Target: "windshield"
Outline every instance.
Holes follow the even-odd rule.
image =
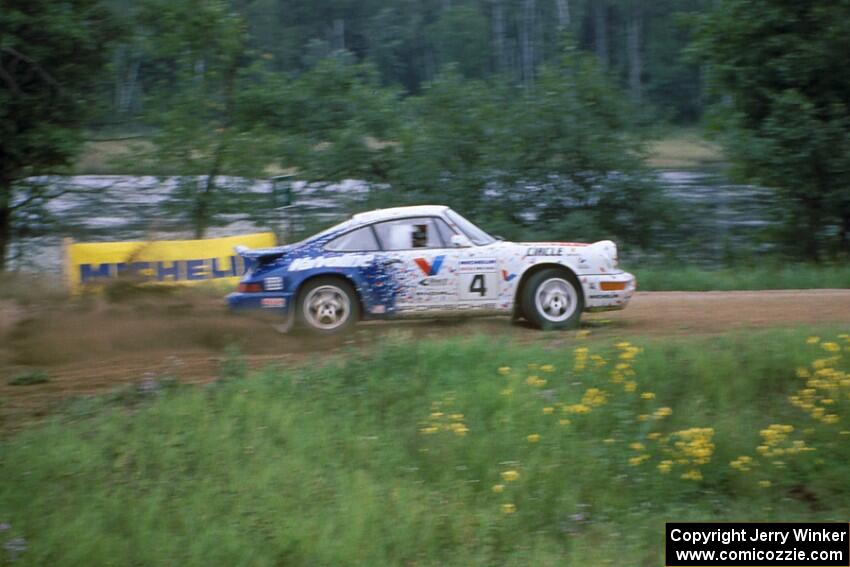
[[[482,246],[495,242],[494,238],[468,220],[463,217],[449,208],[446,212],[447,217],[476,245]]]

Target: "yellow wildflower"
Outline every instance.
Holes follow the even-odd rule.
[[[436,433],[439,429],[438,427],[434,426],[430,426],[420,429],[421,434],[431,434]]]
[[[634,442],[629,445],[629,447],[633,450],[637,451],[641,451],[645,449],[644,445],[642,443],[638,442]]]
[[[641,414],[637,416],[637,420],[643,422],[643,421],[647,421],[650,417],[650,415],[646,414]]]
[[[631,381],[626,381],[624,384],[624,391],[628,392],[632,392],[636,391],[637,385],[638,384],[634,381],[630,380]]]
[[[607,444],[611,444],[615,443],[616,440],[613,438],[607,438],[603,440],[603,443]]]
[[[704,479],[700,471],[696,469],[692,469],[682,474],[680,478],[687,480],[691,480],[698,481]]]
[[[511,370],[511,367],[507,366],[503,366],[498,368],[498,373],[502,375],[506,375],[510,374]]]
[[[469,430],[463,423],[452,423],[452,429],[456,435],[460,436],[464,436]]]
[[[507,482],[512,482],[518,480],[520,476],[519,472],[515,470],[509,470],[501,472],[501,477]]]
[[[502,484],[496,484],[492,486],[491,490],[495,493],[502,493],[506,487]]]
[[[553,413],[554,411],[554,407],[548,406],[543,408],[543,413],[547,415],[549,415]]]
[[[673,461],[669,460],[665,460],[657,465],[657,469],[658,469],[660,473],[665,474],[669,473],[673,465]]]
[[[545,364],[540,367],[540,371],[548,373],[554,372],[555,368],[552,364]]]
[[[642,464],[642,463],[650,458],[650,455],[646,454],[636,456],[629,459],[629,466],[638,466]]]
[[[527,436],[527,439],[529,443],[535,443],[539,442],[541,438],[540,434],[535,433]]]
[[[433,419],[437,419],[441,418],[444,414],[441,412],[432,412],[430,417]]]
[[[641,398],[646,400],[650,400],[655,399],[656,395],[652,392],[642,392],[641,394]]]
[[[450,419],[454,421],[460,421],[464,419],[464,415],[460,413],[450,414]]]
[[[516,509],[515,505],[511,503],[506,503],[501,505],[501,509],[502,513],[509,515],[515,513]]]
[[[588,388],[582,398],[581,403],[583,405],[592,407],[604,405],[607,400],[607,394],[603,391],[597,388]]]
[[[825,350],[829,352],[838,352],[842,349],[841,348],[837,343],[833,342],[826,342],[821,344],[821,347]]]
[[[580,414],[589,413],[591,410],[591,408],[583,404],[575,404],[569,405],[564,407],[564,411],[568,413],[573,413]]]
[[[661,433],[659,432],[652,432],[647,435],[647,437],[651,440],[656,440],[660,438],[661,437]]]
[[[806,343],[809,344],[817,344],[820,340],[820,338],[816,336],[811,336],[806,339]]]
[[[653,415],[656,419],[660,419],[671,416],[673,412],[671,408],[667,407],[661,407],[654,411]]]
[[[560,419],[559,421],[559,425],[564,426],[570,425],[571,423],[572,422],[568,419]]]

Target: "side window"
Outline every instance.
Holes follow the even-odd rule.
[[[370,226],[366,226],[344,234],[329,242],[325,247],[326,250],[344,252],[367,251],[374,251],[379,249],[378,243]]]
[[[374,226],[384,250],[404,250],[430,248],[441,248],[445,246],[433,219],[427,217],[421,218],[404,219],[379,223]]]

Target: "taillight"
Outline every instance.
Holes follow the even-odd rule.
[[[261,283],[249,283],[243,282],[238,285],[238,291],[242,293],[254,293],[263,291],[263,287]]]

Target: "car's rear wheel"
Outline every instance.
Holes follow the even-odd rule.
[[[578,327],[583,309],[583,300],[580,285],[573,274],[565,270],[554,268],[547,268],[533,274],[523,288],[521,300],[522,310],[528,320],[537,327],[545,330],[552,329],[566,329]]]
[[[359,319],[360,309],[356,294],[352,286],[343,280],[335,278],[318,278],[308,282],[299,295],[297,310],[298,320],[301,326],[313,332],[324,334],[331,334],[345,331]]]

